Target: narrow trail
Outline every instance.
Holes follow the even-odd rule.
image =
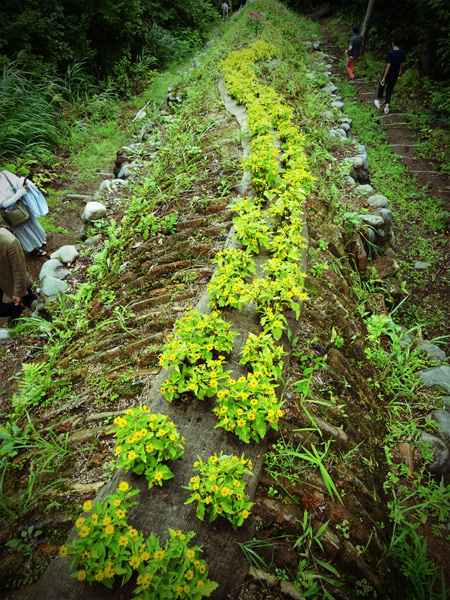
[[[382,110],[377,110],[373,103],[376,96],[376,87],[369,82],[356,72],[354,81],[348,83],[356,88],[358,100],[362,103],[374,109],[374,118],[383,128],[392,151],[401,157],[403,164],[408,168],[409,172],[417,177],[418,182],[422,185],[428,186],[430,193],[440,198],[450,212],[450,179],[441,175],[437,164],[429,160],[423,159],[417,155],[415,137],[416,132],[412,125],[408,114],[399,109],[391,109],[388,115],[383,114]],[[344,55],[331,37],[326,21],[319,24],[323,40],[322,47],[328,54],[335,67],[334,75],[347,80],[346,73],[341,71],[338,66]],[[397,83],[399,88],[402,83]],[[383,66],[380,65],[380,73]]]
[[[355,89],[357,98],[360,103],[372,109],[374,121],[381,126],[386,137],[387,143],[391,149],[399,158],[406,169],[406,176],[415,178],[418,188],[426,189],[430,196],[434,196],[442,202],[443,209],[450,213],[450,178],[441,174],[437,162],[420,157],[417,152],[417,141],[418,131],[411,122],[411,114],[400,109],[393,109],[386,115],[374,106],[378,84],[367,81],[363,73],[364,69],[362,65],[356,68],[355,80],[345,83]],[[448,283],[450,271],[450,221],[447,217],[447,229],[444,236],[438,236],[434,229],[422,230],[422,235],[426,237],[426,241],[434,250],[436,261],[435,267],[422,274],[427,281],[418,286],[416,280],[408,281],[409,303],[414,311],[420,307],[427,296],[434,295],[434,301],[441,313],[445,315],[450,298],[450,287]],[[417,232],[414,226],[414,221],[407,218],[400,224],[398,220],[395,233],[397,240],[396,255],[408,265],[411,265],[411,251],[417,239]],[[322,39],[321,47],[329,56],[330,63],[334,65],[333,75],[347,81],[347,73],[340,63],[344,57],[342,49],[338,47],[329,30],[327,19],[319,24]],[[450,334],[449,325],[441,320],[438,326],[431,326],[430,337]],[[394,95],[399,94],[401,103],[402,81],[398,81]],[[427,321],[427,310],[418,317],[420,322]],[[434,313],[432,302],[427,309]],[[414,260],[422,260],[419,252]],[[380,74],[383,66],[380,62]],[[411,197],[411,204],[416,200]]]

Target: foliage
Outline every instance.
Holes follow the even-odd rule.
[[[200,399],[213,396],[222,384],[228,373],[223,371],[224,355],[229,353],[233,346],[234,332],[229,331],[229,324],[220,317],[216,310],[209,315],[204,315],[190,308],[187,315],[176,321],[174,335],[170,335],[170,340],[163,348],[159,363],[166,369],[175,369],[161,387],[161,392],[167,400],[171,401],[186,392],[191,392]]]
[[[85,502],[83,506],[86,517],[79,517],[76,522],[79,537],[60,548],[60,556],[72,555],[71,570],[79,569],[70,576],[91,584],[95,581],[103,583],[107,588],[112,588],[116,576],[120,577],[123,584],[127,582],[136,570],[138,588],[134,591],[142,598],[166,597],[167,592],[183,582],[184,597],[195,599],[209,595],[217,585],[207,580],[207,565],[198,559],[199,548],[186,546],[195,533],[184,534],[169,529],[170,537],[162,548],[158,538],[152,533],[150,539],[144,541],[142,533],[129,526],[126,517],[127,511],[136,503],[129,500],[139,492],[131,489],[128,483],[123,481],[119,485],[115,493],[110,494],[93,506],[91,501]]]
[[[90,583],[97,581],[102,582],[107,588],[112,588],[115,576],[121,576],[123,584],[129,580],[133,571],[140,565],[139,551],[143,544],[143,534],[128,526],[126,515],[128,509],[135,504],[129,500],[137,494],[139,490],[132,490],[127,482],[121,482],[115,493],[107,495],[103,501],[97,501],[92,512],[92,501],[84,502],[83,509],[87,516],[78,518],[75,523],[78,533],[78,538],[60,547],[60,556],[73,555],[70,570],[78,569],[76,573],[72,571],[71,576]]]
[[[294,544],[294,548],[300,548],[300,558],[295,579],[297,588],[303,593],[305,597],[314,599],[323,598],[329,600],[335,599],[330,592],[324,587],[324,582],[339,588],[344,584],[338,581],[340,576],[337,570],[333,566],[326,562],[319,559],[312,545],[317,545],[323,553],[324,549],[320,538],[327,528],[329,522],[323,523],[315,534],[311,524],[311,518],[305,509],[302,521],[298,521],[303,531]],[[318,569],[322,566],[322,572]],[[332,577],[327,573],[331,573]]]
[[[218,457],[215,453],[205,462],[199,457],[193,466],[199,475],[191,477],[189,485],[184,488],[192,490],[192,494],[185,504],[197,501],[197,509],[196,514],[199,519],[204,520],[205,512],[209,515],[209,524],[220,515],[228,519],[235,530],[242,525],[249,515],[249,510],[253,504],[245,492],[246,482],[242,479],[245,474],[252,475],[252,460],[245,460],[243,454],[241,457],[224,455],[222,451]]]
[[[219,584],[208,579],[208,567],[205,561],[199,558],[201,548],[197,546],[188,546],[189,541],[196,535],[192,530],[184,535],[181,531],[169,529],[169,538],[164,545],[160,546],[158,538],[152,533],[150,537],[141,548],[143,552],[139,555],[143,559],[139,565],[137,581],[138,586],[134,591],[134,600],[154,600],[158,598],[170,598],[175,593],[177,597],[188,600],[198,600],[203,597],[209,597]]]
[[[48,152],[51,147],[61,140],[62,133],[56,122],[57,106],[52,103],[53,94],[51,90],[50,82],[24,72],[16,59],[4,62],[0,75],[2,84],[0,88],[0,157],[21,153],[41,157],[48,156]]]
[[[144,405],[135,409],[129,408],[124,415],[118,417],[113,421],[116,425],[116,454],[120,456],[116,467],[125,467],[125,471],[132,469],[137,475],[146,474],[149,490],[154,484],[162,485],[163,481],[174,477],[168,466],[162,463],[168,460],[174,460],[180,457],[184,451],[183,444],[173,422],[169,421],[169,416],[154,414]]]

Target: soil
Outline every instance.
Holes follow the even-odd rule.
[[[357,302],[350,296],[351,277],[340,277],[328,269],[318,278],[310,275],[307,282],[312,301],[304,308],[298,340],[286,378],[286,413],[279,433],[272,431],[268,439],[268,453],[286,444],[293,451],[301,443],[311,451],[319,433],[310,433],[308,412],[320,423],[321,437],[334,440],[345,458],[325,464],[344,503],[329,495],[322,479],[297,462],[284,474],[266,465],[254,498],[253,525],[266,568],[247,577],[239,593],[240,600],[287,599],[298,596],[285,580],[296,575],[300,559],[329,561],[350,583],[344,588],[330,586],[336,598],[355,598],[353,590],[365,580],[367,598],[404,598],[404,583],[400,571],[388,561],[378,562],[393,533],[383,488],[386,460],[379,444],[385,433],[384,412],[367,381],[375,374],[363,351],[365,328],[357,313]],[[49,406],[34,407],[32,417],[44,433],[47,426],[57,435],[69,435],[78,451],[47,478],[66,478],[62,487],[49,499],[62,507],[40,503],[20,521],[4,520],[0,534],[1,542],[17,537],[31,525],[45,533],[31,542],[32,556],[3,549],[0,582],[6,600],[26,600],[32,592],[32,581],[40,574],[65,538],[82,501],[92,499],[110,477],[114,459],[114,441],[110,431],[111,415],[141,403],[143,395],[159,372],[157,353],[177,317],[201,295],[212,274],[212,257],[222,247],[233,217],[226,207],[237,191],[222,194],[216,183],[228,173],[221,165],[217,141],[212,138],[202,153],[208,157],[201,175],[183,193],[182,198],[169,198],[159,214],[179,213],[177,232],[140,241],[140,247],[130,254],[130,264],[119,280],[109,282],[119,298],[112,306],[97,298],[92,301],[89,333],[81,333],[58,358],[58,364],[70,386],[70,395]],[[26,344],[10,339],[0,347],[5,359],[0,366],[1,395],[0,411],[7,416],[11,395],[17,390],[18,380],[12,377],[22,369],[22,363],[39,362],[39,349],[45,341],[38,336]],[[48,253],[77,240],[84,201],[72,202],[63,204],[53,220],[69,234],[48,234]],[[319,241],[328,241],[327,232],[334,229],[327,219],[327,208],[320,198],[310,198],[307,217],[312,247],[316,249]],[[429,515],[419,532],[428,539],[428,557],[443,566],[444,573],[450,578],[449,541],[433,533],[436,517]],[[308,523],[316,532],[325,521],[330,523],[328,538],[323,540],[324,552],[303,543],[294,549],[294,541],[301,539],[304,511],[308,512]],[[32,455],[18,456],[14,480],[4,482],[7,495],[24,491]],[[220,143],[237,162],[241,151],[228,141],[235,125],[230,118],[222,122]],[[295,384],[304,377],[304,370],[318,365],[313,374],[310,402],[304,404]],[[103,328],[96,326],[111,317],[115,306],[126,306],[132,316],[125,321],[125,330],[116,323]],[[417,174],[448,203],[449,180]],[[343,261],[348,260],[343,239],[333,238],[334,251],[319,250],[319,257],[323,262],[337,254]],[[83,257],[72,266],[73,287],[84,278],[89,261]],[[430,275],[430,282],[445,308],[450,290]],[[410,131],[402,125],[390,139],[394,143],[408,146]],[[35,280],[45,259],[27,258],[30,273]],[[409,242],[407,229],[397,233],[399,257]],[[339,348],[330,343],[332,329],[342,334],[343,344]],[[414,158],[414,165],[424,171],[432,169],[429,164]],[[162,246],[169,259],[154,260]],[[413,292],[411,302],[419,301],[424,288]],[[20,591],[10,592],[14,579],[21,584]],[[411,485],[406,475],[401,482],[406,490]],[[160,269],[152,276],[148,261]],[[401,454],[394,451],[394,461],[401,463]],[[387,309],[382,295],[378,301],[383,310]],[[270,579],[268,571],[276,572],[278,580]],[[362,91],[368,84],[356,81]],[[319,363],[326,353],[327,365]],[[63,184],[71,188],[70,176]],[[94,190],[80,189],[79,193],[90,193]]]

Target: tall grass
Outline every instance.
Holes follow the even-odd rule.
[[[60,140],[60,134],[56,122],[58,109],[52,102],[52,92],[48,82],[37,81],[32,75],[21,70],[16,61],[9,61],[3,68],[1,74],[0,97],[0,156],[26,154],[41,156],[52,146]]]

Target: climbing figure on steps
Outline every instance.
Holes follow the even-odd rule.
[[[346,67],[350,80],[354,80],[354,61],[359,57],[361,50],[362,46],[363,38],[360,34],[360,29],[357,25],[353,25],[352,30],[354,34],[349,43],[349,48],[344,52],[348,56],[347,60]]]
[[[391,43],[392,47],[387,54],[386,63],[386,67],[378,88],[378,96],[374,101],[375,106],[379,109],[381,109],[385,87],[386,89],[386,95],[384,111],[385,114],[389,114],[389,109],[392,92],[399,77],[401,77],[406,68],[406,54],[404,50],[400,48],[401,39],[397,36],[394,36]]]

